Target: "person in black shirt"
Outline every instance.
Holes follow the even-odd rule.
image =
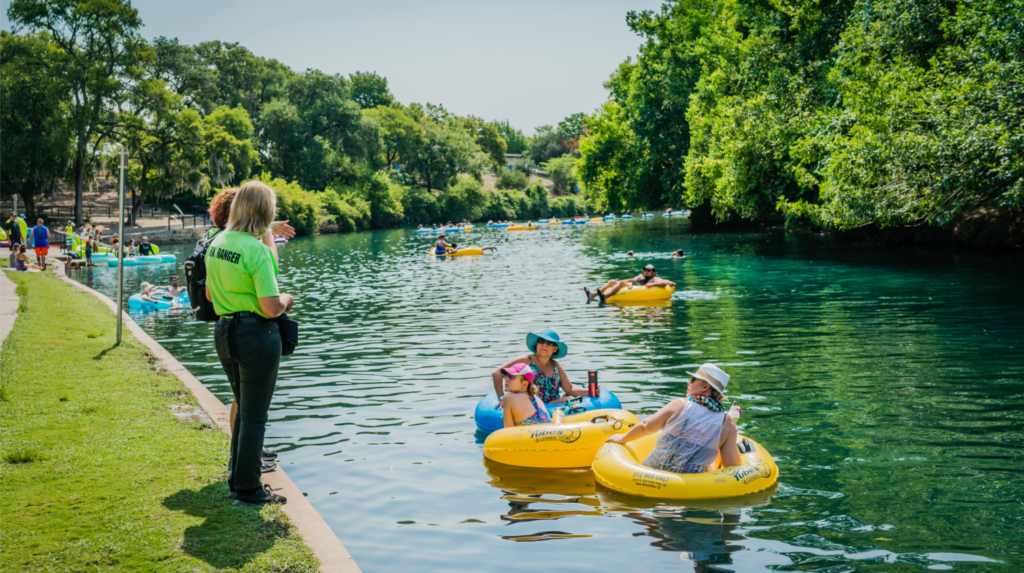
[[[148,237],[144,236],[143,235],[141,244],[137,248],[139,256],[147,256],[155,254],[154,246],[148,242]]]
[[[657,277],[657,271],[653,265],[649,264],[643,268],[641,275],[633,278],[621,281],[611,280],[602,287],[592,292],[584,286],[584,290],[588,298],[588,302],[598,298],[603,302],[605,298],[613,295],[623,288],[627,288],[631,284],[635,286],[642,286],[644,285],[652,287],[663,286],[675,286],[674,282]]]
[[[5,231],[8,236],[11,246],[15,243],[22,243],[24,239],[21,235],[21,229],[16,217],[16,214],[12,212],[8,221],[4,223],[4,227]]]

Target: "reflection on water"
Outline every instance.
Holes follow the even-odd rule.
[[[425,255],[431,240],[403,230],[298,238],[282,253],[281,288],[296,295],[295,318],[300,321],[301,347],[283,363],[268,430],[268,445],[281,451],[281,463],[367,572],[461,570],[827,571],[1018,570],[1024,553],[1024,311],[1022,255],[916,250],[856,251],[780,234],[691,234],[688,220],[651,219],[584,227],[556,227],[532,233],[474,232],[462,238],[465,245],[498,245],[498,254],[438,261]],[[709,360],[732,373],[731,396],[745,410],[739,427],[774,454],[781,470],[778,490],[718,505],[677,504],[618,497],[595,485],[589,470],[532,472],[483,461],[472,415],[477,400],[490,389],[489,371],[507,358],[524,353],[524,334],[550,326],[559,331],[571,351],[562,362],[572,380],[582,383],[589,368],[635,412],[644,416],[685,392],[686,372]],[[191,320],[186,312],[132,314],[140,324],[225,402],[231,394],[213,348],[211,326]],[[636,275],[647,262],[680,286],[670,304],[659,307],[586,304],[582,288]],[[167,266],[126,268],[127,295],[143,280],[164,284],[173,269]],[[98,267],[71,275],[113,296],[116,271]],[[684,247],[687,259],[669,259],[668,252]],[[166,247],[183,261],[187,247]]]

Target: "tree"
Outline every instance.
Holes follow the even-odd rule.
[[[349,76],[351,84],[352,99],[363,109],[371,109],[381,106],[388,106],[396,102],[387,85],[387,79],[374,72],[361,72],[357,71]]]
[[[473,116],[468,116],[458,121],[474,138],[478,146],[490,157],[493,168],[500,169],[506,166],[507,162],[505,156],[507,145],[495,126]]]
[[[531,140],[530,147],[528,154],[530,159],[537,164],[542,164],[552,158],[561,156],[564,152],[560,140],[561,139],[557,132],[549,125],[537,127],[536,132]]]
[[[234,109],[224,106],[218,107],[210,114],[203,118],[201,128],[203,145],[206,153],[206,165],[204,171],[213,187],[221,187],[240,183],[249,178],[259,163],[259,154],[254,148],[252,141],[254,130],[247,112],[240,105]]]
[[[559,123],[556,129],[563,152],[569,154],[578,155],[579,143],[580,139],[584,134],[586,130],[586,114],[581,112],[569,116]]]
[[[129,170],[126,177],[128,187],[132,190],[133,219],[137,216],[148,197],[170,197],[186,186],[196,195],[205,195],[209,188],[209,180],[200,173],[206,158],[203,144],[202,121],[197,111],[185,107],[180,96],[167,90],[162,80],[146,79],[134,84],[119,122],[122,126],[120,137],[129,154]]]
[[[47,75],[45,66],[38,62],[51,59],[59,48],[43,34],[21,36],[0,31],[0,131],[3,135],[3,143],[0,147],[0,187],[5,197],[16,193],[25,202],[26,212],[33,213],[36,198],[52,188],[69,174],[69,163],[73,155],[71,143],[72,134],[66,118],[71,103],[62,80]]]
[[[513,128],[507,120],[490,122],[498,131],[499,135],[506,141],[506,153],[513,154],[522,154],[526,152],[528,148],[529,142],[528,138],[520,130]]]
[[[83,187],[85,178],[99,152],[116,133],[119,126],[114,108],[125,90],[129,69],[139,61],[144,45],[137,32],[143,23],[128,0],[94,0],[87,2],[72,0],[14,0],[8,10],[8,17],[16,29],[42,30],[49,34],[57,49],[46,52],[47,58],[38,62],[45,67],[47,75],[65,83],[71,95],[69,118],[74,140],[75,224],[83,224]]]
[[[337,75],[328,75],[315,70],[308,70],[304,73],[291,77],[287,83],[284,97],[272,101],[263,107],[258,123],[260,134],[263,162],[271,172],[289,180],[295,180],[302,188],[323,190],[336,179],[340,178],[347,183],[353,183],[357,177],[354,167],[355,163],[366,159],[365,132],[366,125],[360,108],[351,100],[347,79]]]
[[[400,104],[393,104],[388,106],[382,106],[371,109],[364,110],[364,115],[374,118],[378,123],[383,143],[384,159],[390,170],[400,160],[411,157],[413,150],[423,143],[423,128]]]
[[[549,175],[554,185],[553,191],[555,195],[563,195],[572,191],[576,188],[577,182],[575,171],[576,158],[569,154],[564,155],[564,156],[552,159],[544,164],[544,169]]]
[[[423,131],[423,144],[415,148],[405,165],[415,178],[429,191],[436,189],[445,189],[458,173],[467,173],[478,175],[491,160],[481,150],[472,136],[455,121],[442,107],[429,105],[422,107],[414,104],[409,108],[409,112],[420,124]]]

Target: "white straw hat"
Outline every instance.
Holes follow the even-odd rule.
[[[692,372],[686,372],[691,376],[705,381],[721,393],[725,394],[727,386],[730,376],[718,367],[710,363],[705,363],[698,369],[696,373]]]

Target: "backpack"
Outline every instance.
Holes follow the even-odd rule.
[[[208,322],[212,322],[219,319],[212,302],[206,299],[206,282],[207,276],[205,260],[207,251],[215,236],[219,230],[214,229],[198,241],[196,246],[192,253],[188,256],[184,265],[186,285],[194,315],[197,320]]]

